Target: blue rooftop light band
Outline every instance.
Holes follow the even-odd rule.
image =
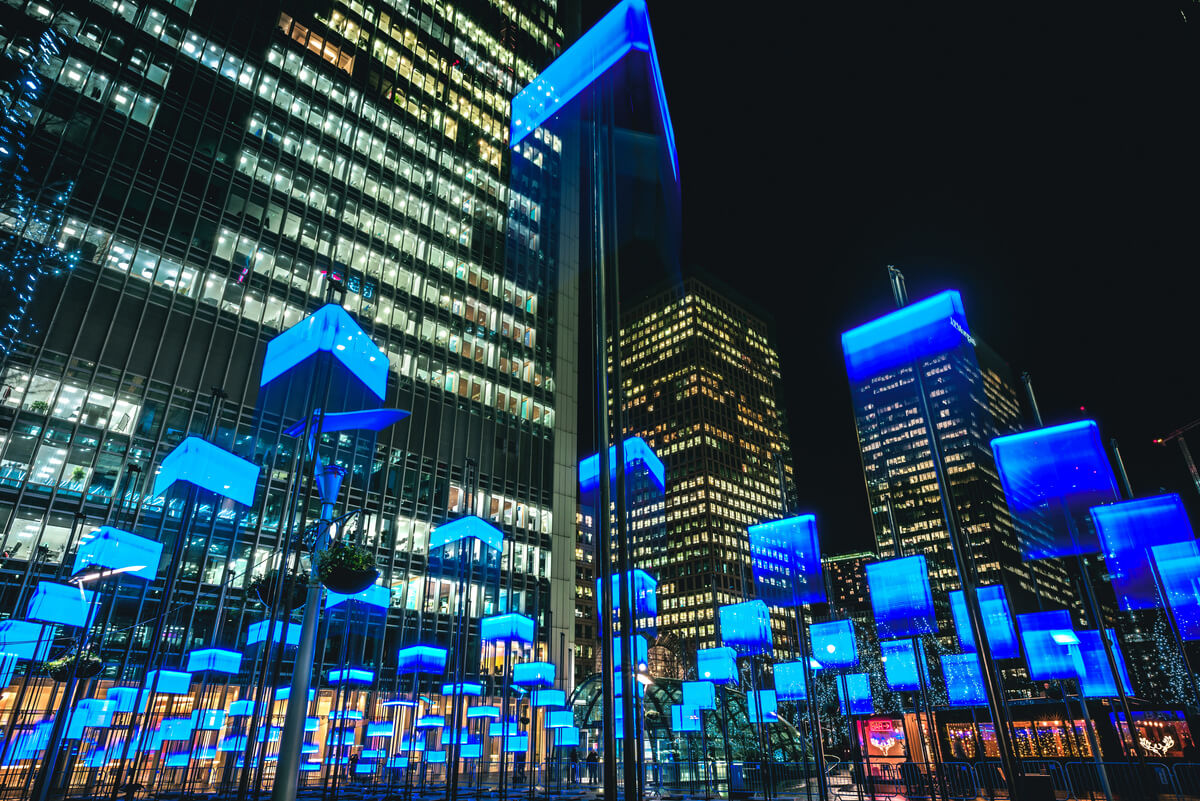
[[[1075,632],[1079,640],[1079,674],[1080,688],[1084,697],[1093,698],[1113,698],[1119,696],[1099,630],[1080,630]],[[1113,629],[1106,629],[1121,679],[1124,692],[1128,695],[1133,695],[1133,690],[1120,645]]]
[[[553,686],[555,678],[555,665],[549,662],[539,661],[519,663],[512,668],[512,684],[529,689],[547,689]]]
[[[842,334],[842,348],[849,379],[853,382],[863,381],[884,372],[955,349],[965,341],[973,345],[961,297],[957,291],[948,290],[906,306]]]
[[[397,656],[397,674],[402,675],[420,673],[428,673],[439,674],[444,672],[447,660],[447,649],[438,647],[421,645],[417,645],[399,649]]]
[[[761,599],[722,606],[718,608],[721,639],[723,644],[734,649],[739,656],[770,654],[773,649],[772,634],[770,626],[770,610]]]
[[[203,649],[189,652],[186,664],[186,670],[190,673],[208,671],[233,675],[239,673],[242,660],[242,654],[236,651],[219,649]]]
[[[343,604],[353,603],[378,609],[386,610],[390,607],[391,593],[390,588],[380,585],[373,585],[358,593],[346,595],[325,589],[324,609],[335,608]]]
[[[630,437],[623,442],[623,452],[626,475],[644,468],[656,486],[665,492],[665,469],[662,462],[641,437]],[[580,493],[584,495],[599,489],[599,454],[593,454],[580,462],[579,467]],[[616,461],[616,445],[609,448],[610,481],[615,481],[617,468]]]
[[[747,715],[750,723],[754,725],[762,725],[779,722],[776,690],[759,690],[748,692],[746,696]]]
[[[1195,579],[1200,573],[1200,543],[1193,540],[1173,544],[1153,546],[1151,552],[1159,573],[1165,597],[1174,615],[1181,639],[1188,641],[1200,639],[1200,586]]]
[[[452,543],[475,539],[481,542],[488,548],[495,550],[501,550],[503,546],[503,533],[497,527],[475,515],[469,515],[437,526],[431,533],[429,547],[430,553]]]
[[[524,644],[532,644],[534,637],[534,622],[532,618],[516,613],[507,613],[484,618],[481,622],[481,637],[484,642],[516,642]]]
[[[188,436],[163,459],[154,483],[153,496],[163,495],[175,482],[185,482],[204,490],[213,492],[247,506],[253,506],[256,485],[261,467],[197,436]]]
[[[809,632],[813,659],[824,669],[844,669],[856,667],[859,663],[857,644],[853,621],[849,620],[837,620],[824,623],[810,625]]]
[[[276,621],[270,634],[275,643],[284,642],[285,646],[296,646],[299,642],[301,627],[300,623]],[[267,640],[269,631],[272,627],[272,620],[263,620],[248,627],[247,634],[247,645],[253,645]]]
[[[510,146],[516,148],[525,137],[545,123],[632,51],[641,51],[647,54],[649,76],[654,89],[658,115],[676,181],[680,179],[674,136],[645,0],[622,0],[564,52],[530,84],[522,89],[511,101],[510,114],[511,123]]]
[[[940,659],[945,682],[948,702],[950,706],[983,706],[987,704],[987,698],[981,666],[977,653],[941,655]]]
[[[748,527],[753,576],[758,598],[771,606],[792,607],[805,604],[826,602],[826,595],[815,515],[801,515]]]
[[[1104,553],[1105,563],[1122,610],[1128,611],[1153,608],[1160,605],[1158,590],[1146,549],[1154,546],[1194,540],[1195,535],[1179,494],[1169,494],[1092,507],[1090,513]]]
[[[985,585],[977,588],[977,595],[990,651],[995,659],[1010,659],[1020,657],[1020,649],[1015,628],[1003,585]],[[950,607],[958,639],[963,652],[973,652],[977,650],[963,593],[960,589],[949,592]]]
[[[917,636],[935,632],[937,628],[925,557],[922,553],[907,557],[866,564],[866,575],[871,603],[876,623],[877,635],[880,639]]]
[[[718,685],[732,684],[736,685],[738,681],[736,662],[736,653],[733,648],[725,647],[697,649],[697,674],[700,679],[708,681]]]
[[[699,708],[684,704],[678,704],[670,706],[671,722],[671,727],[674,732],[681,733],[702,731],[702,713]]]
[[[263,363],[260,386],[266,386],[272,381],[318,353],[328,353],[339,362],[365,387],[382,402],[386,393],[388,362],[386,356],[354,320],[344,308],[331,302],[270,340]]]
[[[785,702],[807,700],[808,695],[805,665],[801,662],[785,662],[774,665],[774,681],[777,700]]]
[[[91,566],[122,572],[124,576],[132,576],[151,582],[157,575],[163,547],[162,543],[109,526],[104,526],[82,536],[73,567],[72,572],[77,573]]]
[[[95,593],[81,587],[40,580],[28,604],[25,616],[28,620],[86,628],[90,626],[95,609]]]
[[[657,580],[642,570],[636,569],[623,575],[629,576],[629,589],[636,619],[657,617]],[[621,574],[615,574],[611,576],[613,599],[613,621],[618,622],[621,593]],[[601,579],[596,579],[596,599],[601,597]],[[598,608],[598,616],[603,612]]]
[[[711,710],[716,708],[716,691],[715,684],[711,681],[703,680],[699,681],[682,681],[682,703],[702,709]],[[776,681],[778,687],[778,672],[776,672]]]
[[[1038,429],[993,439],[991,445],[1009,508],[1017,526],[1023,557],[1028,560],[1068,556],[1099,551],[1100,547],[1088,514],[1089,508],[1118,500],[1116,482],[1095,421],[1084,421]]]
[[[885,680],[890,689],[902,691],[916,691],[921,689],[921,678],[917,651],[911,639],[903,640],[884,640],[879,642],[883,664]]]
[[[865,673],[852,673],[836,680],[839,702],[839,707],[843,715],[869,715],[874,714],[874,707],[869,674]],[[847,707],[847,694],[849,703]]]
[[[1037,680],[1068,679],[1077,677],[1080,673],[1077,640],[1070,614],[1066,609],[1017,615],[1021,639],[1024,646],[1030,678]]]

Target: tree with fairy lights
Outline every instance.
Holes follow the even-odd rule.
[[[66,250],[57,243],[59,229],[73,185],[70,181],[41,186],[30,180],[26,154],[40,115],[38,100],[45,82],[39,70],[47,69],[62,49],[62,36],[48,28],[36,40],[17,38],[8,43],[0,63],[0,172],[0,346],[0,364],[4,363],[19,340],[30,333],[29,310],[40,278],[74,267],[78,259],[78,252]]]

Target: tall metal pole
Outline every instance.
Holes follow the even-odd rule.
[[[1190,474],[1198,492],[1200,492],[1200,473],[1191,455],[1183,435],[1181,434],[1176,438],[1179,445],[1180,450]]]

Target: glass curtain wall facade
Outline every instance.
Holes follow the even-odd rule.
[[[777,460],[790,450],[779,403],[779,362],[764,320],[733,302],[723,292],[695,278],[687,278],[680,288],[660,293],[629,309],[621,321],[625,433],[642,437],[663,460],[667,476],[667,548],[645,554],[643,563],[660,581],[659,643],[677,656],[682,672],[693,666],[695,649],[719,646],[715,630],[716,607],[754,597],[747,526],[782,516]],[[776,644],[794,641],[789,617],[781,615],[772,620]],[[790,460],[784,462],[786,482],[792,485]]]
[[[0,6],[0,45],[17,53],[49,25],[63,32],[67,47],[43,66],[28,162],[33,181],[74,183],[59,229],[38,234],[79,257],[78,267],[39,284],[26,338],[15,344],[0,376],[0,610],[21,610],[38,578],[66,578],[81,536],[107,522],[173,546],[180,510],[148,495],[158,463],[185,435],[211,432],[214,443],[264,465],[254,506],[201,505],[178,574],[164,647],[177,654],[202,646],[231,647],[264,612],[245,590],[254,575],[273,567],[294,440],[267,435],[253,414],[265,342],[321,305],[330,289],[386,353],[390,366],[386,405],[412,411],[411,418],[381,435],[369,474],[350,481],[346,508],[362,507],[356,537],[372,549],[390,595],[385,634],[355,638],[349,662],[377,665],[368,708],[395,688],[395,652],[401,644],[448,641],[456,599],[453,579],[427,575],[429,530],[466,512],[464,471],[469,461],[479,468],[474,512],[504,529],[503,580],[472,592],[470,617],[509,610],[538,615],[542,657],[570,652],[575,492],[574,376],[556,373],[574,357],[577,302],[555,259],[511,258],[515,242],[536,253],[540,207],[510,187],[509,99],[560,51],[565,37],[557,1],[244,3],[210,0],[75,2],[8,0]],[[104,682],[137,679],[162,594],[162,578],[153,583],[124,582],[99,623]],[[556,578],[562,611],[558,621],[549,612]],[[556,140],[542,144],[548,158],[562,149]]]

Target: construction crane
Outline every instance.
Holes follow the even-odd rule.
[[[1188,431],[1200,425],[1200,419],[1197,419],[1166,435],[1153,440],[1154,444],[1164,445],[1173,440],[1177,441],[1182,454],[1198,493],[1200,493],[1200,473],[1191,455],[1183,435]]]

